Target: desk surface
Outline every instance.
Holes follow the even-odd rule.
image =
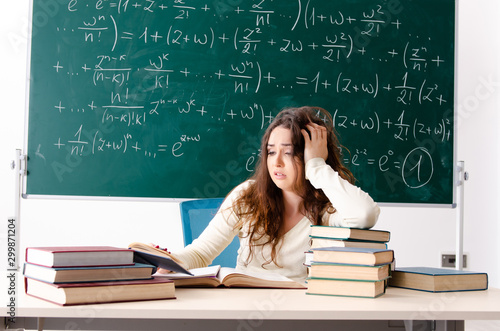
[[[304,290],[206,288],[196,289],[180,288],[176,289],[176,299],[166,300],[87,305],[61,307],[23,294],[19,295],[16,316],[21,317],[60,317],[83,318],[90,316],[97,318],[189,319],[248,319],[255,318],[280,320],[284,319],[299,320],[453,320],[500,320],[500,289],[490,289],[486,291],[435,293],[422,292],[389,287],[384,295],[375,299],[306,295]]]

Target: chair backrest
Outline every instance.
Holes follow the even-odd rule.
[[[180,204],[184,241],[185,246],[189,244],[200,235],[215,215],[224,199],[222,198],[210,198],[208,199],[190,200],[181,202]],[[239,247],[239,240],[236,236],[231,243],[226,248],[212,263],[212,265],[220,265],[224,267],[235,267],[236,265],[237,252]]]

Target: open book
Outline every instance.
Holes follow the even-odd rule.
[[[172,255],[166,251],[161,249],[156,248],[150,245],[134,242],[129,245],[128,248],[134,251],[134,262],[153,265],[157,267],[175,272],[185,273],[190,274],[190,272],[183,267],[182,262],[177,259]]]
[[[240,287],[263,288],[285,288],[306,289],[305,285],[288,278],[282,275],[274,273],[249,273],[237,271],[233,268],[222,267],[217,265],[203,268],[188,269],[192,275],[180,273],[167,273],[169,274],[156,273],[155,277],[165,277],[174,281],[176,287]]]

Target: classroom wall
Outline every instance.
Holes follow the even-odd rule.
[[[459,4],[458,28],[457,109],[457,160],[463,160],[471,177],[465,184],[465,218],[464,251],[468,256],[469,269],[489,272],[491,287],[500,287],[500,227],[499,223],[500,179],[498,172],[500,161],[498,129],[500,125],[500,67],[498,61],[500,57],[500,25],[496,16],[500,9],[498,0],[461,0]],[[178,202],[40,200],[30,199],[21,201],[20,248],[38,245],[108,245],[125,246],[134,241],[153,242],[173,250],[183,246]],[[5,244],[8,216],[14,215],[14,173],[9,166],[17,148],[23,148],[24,136],[25,91],[27,78],[26,65],[28,1],[10,1],[7,9],[0,12],[0,57],[2,68],[0,83],[1,116],[0,121],[0,181],[2,189],[0,193],[1,213],[0,232],[2,243],[0,250],[0,267],[7,261]],[[441,252],[454,252],[457,210],[449,208],[426,208],[384,206],[377,227],[392,232],[390,247],[395,250],[398,266],[416,265],[439,266]]]

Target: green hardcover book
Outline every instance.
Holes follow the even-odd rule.
[[[312,278],[324,278],[345,279],[350,280],[354,279],[358,280],[377,281],[387,279],[390,275],[390,265],[388,264],[377,266],[368,266],[344,264],[313,262],[309,268],[309,272],[308,276]]]
[[[375,298],[384,294],[386,287],[386,280],[375,281],[353,280],[346,280],[323,278],[313,278],[311,277],[307,279],[308,288],[305,294],[316,295],[343,296],[354,297]]]

